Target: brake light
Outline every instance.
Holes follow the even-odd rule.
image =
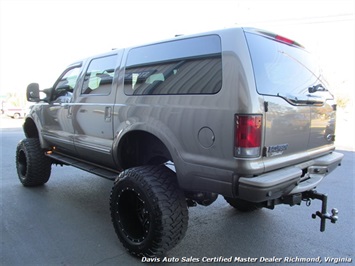
[[[302,45],[295,41],[279,35],[277,35],[273,38],[275,38],[275,40],[285,43],[285,44],[298,46],[304,48]]]
[[[277,40],[288,44],[292,44],[295,42],[291,40],[282,36],[278,35],[276,35],[275,38]]]
[[[235,115],[235,132],[234,155],[236,157],[259,157],[261,152],[262,134],[262,115]]]
[[[264,31],[260,31],[258,32],[274,40],[290,45],[297,46],[303,48],[305,47],[299,43],[295,41],[280,35],[275,34],[270,32]]]

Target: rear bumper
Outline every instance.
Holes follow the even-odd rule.
[[[323,179],[327,175],[335,169],[340,164],[343,157],[343,154],[336,152],[331,153],[296,165],[290,167],[284,168],[260,175],[256,177],[242,177],[238,178],[237,196],[242,199],[253,202],[263,202],[269,200],[276,199],[288,195],[311,190],[315,188]]]

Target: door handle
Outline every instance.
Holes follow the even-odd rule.
[[[72,118],[72,106],[70,105],[65,106],[66,109],[68,109],[68,113],[67,116],[68,118]]]
[[[104,118],[106,122],[110,122],[112,117],[112,107],[108,106],[106,107],[105,108],[105,118]]]

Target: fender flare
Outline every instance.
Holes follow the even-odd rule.
[[[113,155],[115,163],[120,166],[118,155],[118,150],[119,150],[122,139],[124,139],[126,135],[135,131],[139,131],[144,132],[150,134],[160,140],[166,148],[170,154],[175,164],[179,164],[182,158],[179,152],[180,148],[180,144],[174,133],[166,126],[161,122],[157,120],[152,121],[140,122],[133,123],[127,120],[120,123],[120,124],[115,131],[114,137],[113,148]]]

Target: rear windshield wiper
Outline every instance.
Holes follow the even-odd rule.
[[[314,93],[318,91],[329,91],[325,88],[324,88],[322,84],[318,84],[313,86],[312,86],[308,88],[308,92],[310,93]]]
[[[324,104],[324,101],[320,99],[316,99],[302,96],[281,95],[282,94],[278,93],[277,96],[280,97],[285,100],[289,103],[296,106],[309,105],[315,105],[320,106]]]

